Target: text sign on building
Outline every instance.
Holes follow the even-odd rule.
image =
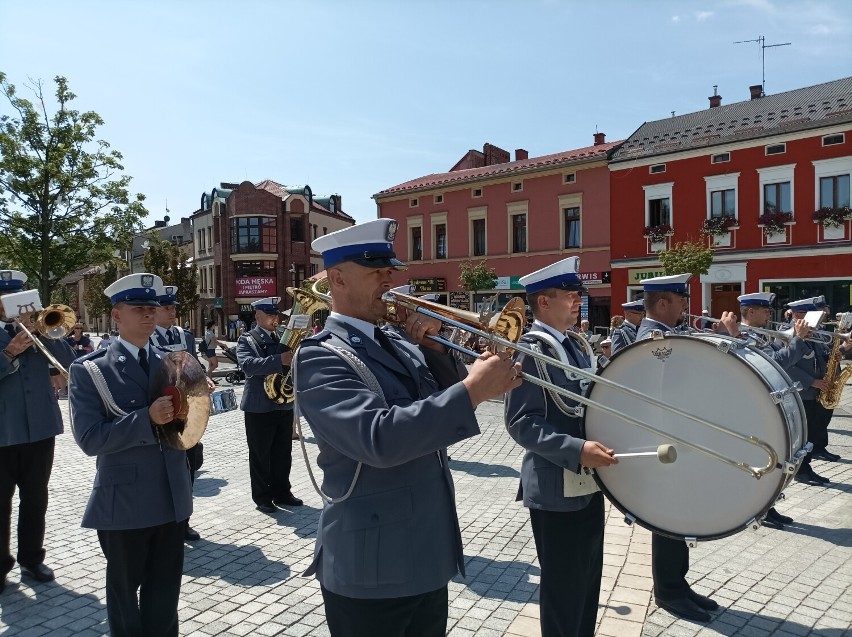
[[[272,296],[276,294],[276,281],[274,277],[244,277],[242,278],[237,278],[235,282],[236,286],[235,297],[261,297]]]
[[[628,285],[641,285],[644,280],[665,275],[665,271],[659,268],[652,268],[648,269],[628,269]]]
[[[523,290],[524,286],[519,283],[520,276],[501,276],[497,278],[494,290]]]
[[[581,272],[577,274],[583,283],[590,284],[601,284],[610,283],[610,271],[599,272]]]
[[[409,279],[409,285],[412,286],[412,293],[437,292],[441,292],[446,290],[446,278],[420,278],[418,279]]]
[[[454,308],[465,310],[470,310],[469,294],[466,292],[449,292],[449,305]]]

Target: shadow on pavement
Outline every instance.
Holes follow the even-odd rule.
[[[60,626],[78,633],[85,631],[103,635],[108,634],[106,605],[93,594],[81,594],[65,587],[56,581],[45,583],[34,582],[28,579],[21,583],[7,579],[6,589],[0,596],[2,607],[2,624],[8,632],[0,631],[5,635],[17,635],[38,624],[50,629],[55,629]],[[29,587],[36,593],[34,598],[23,593]],[[69,615],[79,617],[69,622]]]
[[[193,495],[197,497],[208,497],[218,495],[223,487],[227,485],[229,481],[219,478],[200,476],[196,478],[194,485]]]
[[[741,610],[724,608],[712,613],[712,620],[706,624],[687,622],[695,626],[703,625],[710,629],[716,629],[722,634],[732,634],[731,630],[736,630],[736,634],[755,634],[806,635],[810,637],[842,637],[849,634],[845,629],[837,628],[816,628],[793,621]]]
[[[478,477],[520,477],[519,471],[504,465],[481,463],[476,461],[462,461],[451,458],[450,463],[451,470],[462,471]]]
[[[270,516],[276,519],[279,526],[292,528],[294,534],[301,538],[315,538],[317,532],[318,522],[321,510],[304,504],[303,506],[279,510]]]
[[[252,545],[242,546],[214,543],[203,538],[185,547],[184,575],[195,577],[207,577],[218,578],[228,582],[245,586],[268,585],[284,581],[290,577],[290,568],[279,561],[267,559],[261,549]]]
[[[785,531],[800,535],[819,538],[838,546],[847,547],[852,547],[852,529],[847,528],[837,529],[829,529],[822,527],[798,522],[794,521],[792,524],[786,525],[781,532]]]
[[[539,567],[525,562],[495,560],[478,556],[465,556],[466,577],[457,576],[453,578],[454,582],[464,585],[470,590],[481,597],[504,600],[515,601],[521,603],[529,602],[537,590],[538,584],[531,582],[529,577],[541,575]]]

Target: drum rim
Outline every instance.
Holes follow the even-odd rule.
[[[633,523],[659,535],[672,539],[685,541],[689,538],[694,538],[698,541],[711,541],[729,537],[749,528],[750,519],[731,529],[717,533],[688,536],[667,531],[653,525],[636,515],[615,498],[594,469],[590,473],[601,491],[613,506],[623,514],[634,519]],[[768,503],[752,519],[762,520],[792,479],[788,474],[784,474]],[[792,381],[779,364],[757,348],[745,346],[751,351],[757,353],[768,362],[786,379]],[[807,425],[801,398],[797,391],[794,395],[803,417],[801,418],[803,443],[807,440]],[[610,360],[614,360],[624,352],[652,339],[645,339],[635,341],[614,354]],[[779,458],[779,464],[788,461],[795,454],[789,428],[787,432],[789,450],[786,450],[790,457],[783,459]],[[663,339],[684,339],[691,338],[695,339],[696,335],[668,333],[663,335]],[[592,379],[587,389],[585,396],[591,399],[595,383]],[[727,335],[715,334],[707,334],[710,336],[732,341],[740,341]],[[581,431],[586,435],[586,422],[587,412],[583,413],[581,420]],[[768,390],[773,390],[764,375],[758,373],[760,380]],[[775,407],[782,415],[787,423],[786,413],[781,404],[776,402]],[[742,357],[740,361],[756,371],[757,370]],[[703,342],[705,346],[713,346],[708,340]],[[783,472],[782,466],[779,471]]]

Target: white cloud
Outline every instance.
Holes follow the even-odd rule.
[[[676,23],[680,22],[681,18],[679,18],[681,17],[676,15],[671,17],[671,21],[674,23]]]
[[[711,11],[699,11],[701,12],[696,12],[695,16],[698,21],[703,21],[713,16],[715,12]]]
[[[808,28],[807,31],[808,35],[820,36],[832,34],[835,30],[830,27],[823,24],[817,24]]]

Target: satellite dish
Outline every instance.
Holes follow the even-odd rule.
[[[170,221],[170,217],[167,215],[165,216],[164,217],[164,222],[168,223]]]

